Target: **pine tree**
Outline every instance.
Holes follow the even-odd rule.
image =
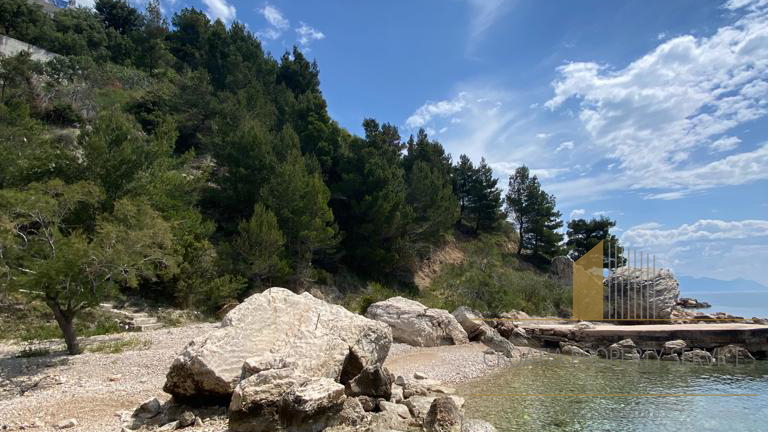
[[[517,253],[521,254],[524,249],[536,254],[551,258],[559,253],[563,235],[556,231],[562,227],[561,214],[556,209],[555,198],[542,190],[537,176],[530,176],[530,170],[525,166],[520,166],[509,179],[509,185],[505,200],[507,213],[511,216],[518,231],[519,240]]]
[[[625,259],[621,257],[624,250],[621,246],[618,239],[615,235],[611,234],[610,230],[616,226],[616,222],[605,216],[589,220],[581,219],[573,219],[568,222],[568,226],[566,246],[569,250],[569,255],[572,259],[577,260],[598,244],[601,240],[605,240],[603,254],[605,267],[611,266],[615,267],[624,265]],[[613,256],[620,257],[614,261]],[[609,244],[611,244],[609,258]]]
[[[239,223],[238,230],[227,251],[234,271],[258,286],[262,286],[265,282],[276,282],[281,280],[289,274],[290,270],[285,257],[285,237],[280,229],[275,215],[262,204],[256,204],[253,209],[253,213],[250,218]]]
[[[276,216],[281,229],[286,238],[286,247],[297,277],[304,277],[306,270],[310,267],[313,256],[319,251],[334,246],[336,231],[333,221],[333,215],[328,205],[330,194],[319,173],[311,169],[297,148],[289,149],[284,159],[276,169],[264,191],[265,201]]]
[[[418,132],[416,141],[411,137],[407,145],[407,155],[402,159],[408,183],[407,201],[413,210],[413,221],[409,230],[415,241],[419,242],[434,243],[440,240],[443,235],[448,232],[459,218],[459,204],[452,188],[450,156],[445,154],[443,147],[437,142],[429,140],[423,129]]]
[[[470,214],[473,226],[474,233],[484,230],[491,230],[502,219],[503,215],[501,211],[501,191],[497,187],[498,180],[493,177],[492,169],[486,164],[484,157],[472,174],[469,184],[467,202],[465,209]]]
[[[364,123],[366,139],[357,139],[352,143],[349,153],[342,163],[341,178],[334,191],[333,208],[343,235],[342,245],[347,254],[346,261],[351,267],[373,274],[383,274],[397,267],[407,249],[405,241],[411,217],[411,210],[406,201],[404,172],[401,165],[400,154],[402,147],[396,127],[387,124],[380,126],[375,120],[367,119]]]

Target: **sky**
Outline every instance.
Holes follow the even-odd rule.
[[[679,274],[725,279],[746,278],[768,285],[768,8],[768,0],[580,1],[465,0],[317,1],[162,0],[166,14],[185,7],[197,7],[226,22],[243,21],[275,58],[295,44],[319,62],[321,87],[333,118],[353,133],[361,133],[361,121],[369,116],[398,126],[404,138],[423,127],[457,159],[462,152],[477,162],[484,157],[505,187],[509,174],[524,163],[537,174],[547,192],[554,194],[564,219],[605,215],[617,221],[616,232],[627,247],[657,255],[658,262]]]

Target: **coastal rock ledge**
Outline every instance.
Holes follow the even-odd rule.
[[[240,381],[267,372],[276,376],[256,378],[254,384],[264,382],[277,388],[282,381],[303,380],[298,377],[325,378],[344,384],[359,374],[365,367],[382,364],[390,349],[392,338],[389,326],[350,312],[340,306],[327,303],[307,293],[299,295],[283,288],[274,287],[250,297],[227,314],[218,329],[189,343],[182,353],[172,362],[163,390],[179,399],[199,403],[204,400],[228,401]],[[322,381],[306,383],[308,391],[326,387]]]

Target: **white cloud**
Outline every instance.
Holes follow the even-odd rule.
[[[562,143],[556,148],[556,152],[559,152],[565,150],[570,150],[574,148],[574,142],[572,141],[566,141]]]
[[[638,225],[629,229],[622,235],[621,240],[626,245],[636,247],[659,246],[666,246],[688,242],[709,241],[725,241],[745,239],[751,239],[768,236],[768,220],[754,220],[728,221],[709,219],[703,219],[690,224],[684,224],[676,228],[665,229],[657,224]]]
[[[298,36],[298,40],[299,42],[305,50],[308,49],[308,45],[313,41],[317,40],[321,40],[325,38],[325,35],[320,31],[306,24],[307,23],[300,22],[300,27],[296,28],[296,32]]]
[[[206,6],[206,14],[212,19],[221,19],[223,22],[228,23],[234,19],[236,15],[236,8],[225,0],[201,0]]]
[[[267,3],[264,7],[258,10],[258,11],[268,23],[268,27],[255,33],[259,38],[274,40],[279,38],[285,30],[289,28],[290,24],[289,20],[285,18],[281,11],[274,6]]]
[[[571,220],[581,218],[586,214],[586,210],[584,209],[575,209],[570,212],[569,220]]]
[[[467,105],[465,92],[460,92],[454,99],[435,102],[427,102],[416,110],[406,121],[406,126],[410,128],[415,128],[424,127],[434,117],[446,117],[461,112]]]
[[[512,0],[467,0],[470,10],[469,37],[469,47],[478,42],[493,24],[508,11],[509,7],[514,3]]]
[[[552,135],[548,133],[537,133],[536,136],[537,138],[542,139],[546,139],[550,137]]]
[[[721,27],[710,37],[681,36],[665,41],[653,50],[619,70],[592,62],[574,62],[558,68],[560,76],[553,84],[554,96],[544,105],[554,111],[570,101],[576,101],[577,116],[591,140],[608,158],[617,160],[623,180],[612,184],[614,190],[629,187],[637,189],[661,189],[646,197],[666,199],[683,196],[691,191],[727,185],[743,184],[768,177],[768,150],[764,147],[712,161],[705,160],[712,150],[734,149],[737,143],[733,138],[711,141],[731,130],[768,114],[768,21],[767,0],[745,1],[730,1],[727,7],[747,12],[732,24]],[[584,194],[594,192],[585,188]]]
[[[260,9],[259,11],[264,17],[270,25],[280,30],[284,30],[288,28],[290,24],[288,20],[283,16],[282,12],[272,5],[266,4],[264,8]]]
[[[741,143],[741,139],[737,137],[730,136],[719,139],[710,144],[709,148],[713,152],[723,152],[732,150],[736,148]]]

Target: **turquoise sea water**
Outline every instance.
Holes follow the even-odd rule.
[[[610,362],[605,360],[572,362],[568,356],[566,362],[545,361],[534,365],[505,368],[472,382],[460,385],[458,391],[466,400],[466,417],[484,419],[494,424],[500,432],[509,431],[757,431],[768,430],[768,360],[740,366],[712,366],[658,362]],[[659,394],[757,394],[758,396],[567,396],[519,396],[519,394]]]

